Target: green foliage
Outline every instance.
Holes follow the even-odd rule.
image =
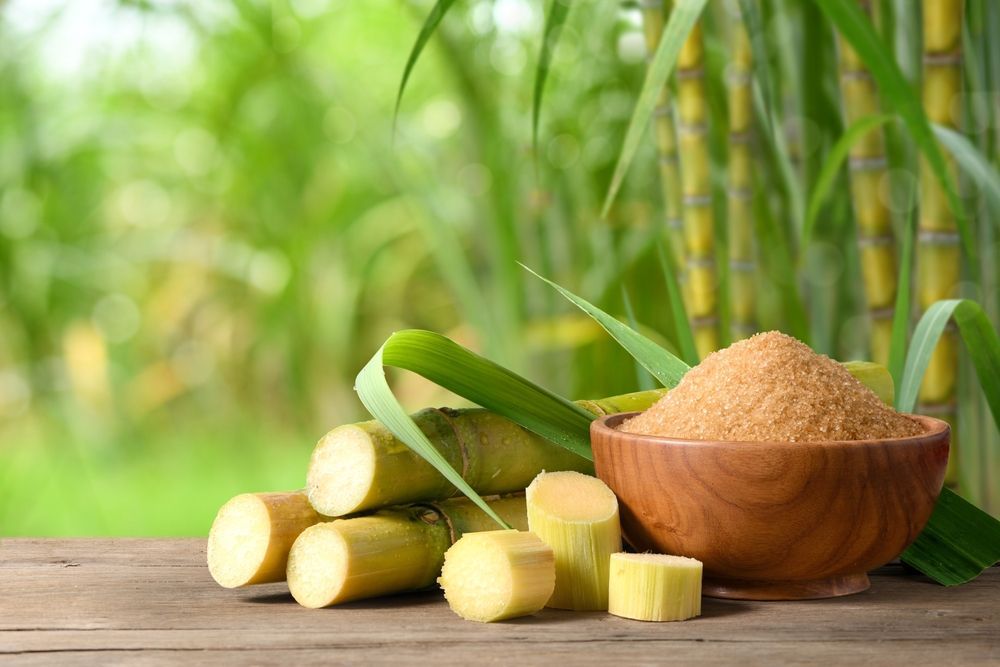
[[[521,272],[519,260],[582,295],[618,321],[624,290],[643,336],[693,362],[683,318],[683,280],[663,281],[656,254],[664,235],[653,144],[645,139],[650,93],[669,78],[671,56],[700,3],[681,2],[647,80],[638,10],[615,3],[527,3],[494,1],[329,3],[242,1],[238,3],[105,3],[99,15],[79,19],[71,2],[52,15],[25,13],[16,2],[0,8],[0,441],[0,492],[5,532],[201,532],[225,492],[298,485],[294,464],[325,429],[364,415],[350,388],[354,377],[389,331],[412,327],[438,330],[565,396],[601,396],[636,389],[635,363],[595,323]],[[849,223],[851,205],[842,168],[828,182],[819,169],[843,132],[832,113],[838,77],[831,59],[834,22],[805,30],[805,21],[822,15],[798,2],[741,0],[739,15],[723,3],[705,3],[704,19],[714,193],[723,192],[727,178],[725,77],[734,22],[745,17],[752,42],[756,125],[753,204],[760,256],[758,320],[763,328],[781,328],[840,358],[860,357],[867,347],[859,259]],[[876,37],[859,27],[873,63],[898,55],[900,79],[889,67],[878,81],[888,109],[905,121],[889,125],[890,202],[911,201],[917,150],[928,135],[940,141],[990,208],[997,205],[995,105],[979,104],[1000,80],[995,3],[969,1],[965,34],[968,135],[913,130],[920,64],[919,21],[899,3],[881,2]],[[85,505],[88,492],[65,462],[87,461],[87,490],[107,508],[132,502],[127,470],[146,480],[162,467],[201,490],[143,522],[109,511],[106,522],[75,524],[67,508]],[[978,499],[999,497],[989,429],[963,422],[963,479],[982,480],[962,491]],[[981,278],[964,283],[994,319],[1000,311],[996,225],[978,224]],[[259,477],[225,458],[247,440],[248,424],[261,460],[280,461],[281,476]],[[392,387],[410,407],[441,403],[443,392],[402,379]],[[67,505],[37,503],[38,482],[74,489]],[[961,408],[988,414],[978,386],[961,388]],[[804,69],[807,33],[820,41],[814,70]],[[809,270],[815,250],[833,267],[818,278]],[[609,183],[615,183],[614,206],[601,218]],[[45,506],[20,523],[17,508]],[[806,203],[824,201],[806,224]]]

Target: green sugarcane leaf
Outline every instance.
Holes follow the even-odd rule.
[[[605,219],[619,190],[651,117],[659,95],[675,66],[682,46],[696,23],[708,0],[676,0],[659,44],[648,68],[642,88],[627,129],[625,137],[602,208],[601,217]]]
[[[396,98],[393,116],[393,129],[396,124],[403,94],[408,80],[417,61],[424,48],[445,15],[454,4],[454,0],[438,0],[426,18],[408,57],[400,83]]]
[[[971,581],[985,569],[1000,561],[1000,523],[988,514],[949,489],[943,488],[929,521],[919,536],[900,556],[900,560],[945,586],[955,586]]]
[[[666,387],[673,388],[690,367],[663,347],[624,324],[609,314],[585,300],[528,268],[524,267],[528,271],[548,284],[600,324],[624,349]]]
[[[929,307],[920,320],[914,332],[897,396],[897,411],[912,412],[915,407],[920,387],[932,353],[949,320],[954,319],[962,340],[969,355],[995,422],[1000,426],[1000,338],[983,309],[973,301],[965,299],[940,300]]]
[[[555,49],[562,32],[562,27],[567,19],[570,7],[569,0],[552,0],[545,22],[540,52],[535,74],[532,109],[532,146],[537,157],[538,149],[538,130],[542,100],[546,83]]]
[[[820,212],[835,183],[841,167],[847,158],[852,147],[870,131],[892,120],[893,116],[885,114],[862,117],[854,122],[843,134],[828,153],[815,182],[807,207],[802,237],[802,248],[808,247]]]
[[[669,247],[670,243],[669,237],[666,237],[664,242],[667,246],[666,253],[662,245],[657,246],[661,269],[664,275],[674,328],[678,338],[679,345],[683,359],[687,364],[693,366],[700,362],[689,319],[687,315],[676,274],[676,268],[673,261],[673,250]]]
[[[739,0],[740,12],[751,46],[753,76],[761,96],[765,113],[759,115],[764,133],[770,140],[774,135],[773,121],[771,115],[771,111],[774,107],[774,87],[771,81],[768,52],[763,23],[758,5],[757,0]]]
[[[877,83],[881,97],[905,122],[915,143],[926,158],[932,170],[946,191],[972,271],[977,275],[979,265],[975,239],[955,183],[922,106],[919,96],[914,92],[905,78],[893,56],[887,49],[858,3],[841,0],[816,0],[828,18],[861,58]]]
[[[979,189],[987,199],[994,211],[1000,211],[1000,175],[990,162],[964,135],[949,128],[934,124],[933,130],[940,141],[948,150],[963,170],[976,184]],[[993,216],[994,220],[1000,224],[1000,218]]]
[[[639,362],[633,359],[635,366],[637,383],[637,387],[642,391],[647,391],[655,389],[656,385],[655,381]],[[637,331],[639,330],[639,325],[632,306],[631,300],[624,285],[622,285],[621,289],[624,306],[629,327]]]
[[[911,293],[912,289],[913,259],[917,222],[915,206],[911,206],[909,215],[904,232],[896,298],[894,307],[889,356],[889,369],[896,386],[902,386],[909,333],[910,314],[912,303]]]
[[[442,335],[422,330],[407,330],[393,333],[357,376],[355,388],[361,401],[371,414],[502,526],[507,527],[503,522],[429,441],[394,397],[386,381],[384,367],[391,366],[415,372],[431,381],[507,418],[549,440],[591,461],[589,426],[594,416],[585,409],[470,351]]]

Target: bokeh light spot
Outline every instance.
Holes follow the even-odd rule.
[[[138,332],[141,322],[141,314],[133,299],[123,294],[118,293],[108,295],[100,299],[95,305],[92,311],[92,322],[106,340],[112,343],[122,343],[128,341]]]

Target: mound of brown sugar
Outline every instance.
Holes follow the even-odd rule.
[[[736,343],[712,354],[686,374],[678,385],[649,409],[621,425],[621,430],[633,433],[690,439],[736,441],[805,441],[860,440],[901,437],[919,434],[923,430],[917,422],[891,409],[839,364],[815,352],[796,339],[778,332],[765,332]]]

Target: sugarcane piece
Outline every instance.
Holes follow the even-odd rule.
[[[679,274],[678,280],[683,290],[686,285],[685,268],[685,248],[682,211],[682,188],[672,101],[669,85],[663,85],[654,112],[655,139],[659,165],[661,188],[664,201],[664,221],[666,229],[665,237],[668,241]],[[664,26],[664,0],[641,0],[643,26],[647,51],[650,55],[655,52],[661,39]]]
[[[887,174],[884,133],[880,126],[869,130],[851,147],[849,160],[851,197],[856,225],[863,282],[871,326],[870,349],[872,360],[882,364],[888,363],[894,307],[897,289],[896,241],[890,211],[883,190]],[[838,37],[841,86],[845,124],[850,125],[862,118],[881,113],[876,85],[864,62],[845,39]],[[860,0],[862,12],[872,13],[867,0]]]
[[[556,569],[556,588],[547,606],[556,608],[579,610],[606,610],[608,603],[608,575],[610,554],[621,550],[621,535],[617,500],[613,492],[599,479],[575,471],[540,473],[526,490],[527,509],[529,529],[551,547],[555,555]]]
[[[385,506],[454,496],[458,491],[439,472],[376,420],[338,427],[326,434],[318,443],[312,455],[307,472],[307,493],[314,508],[326,516],[340,516]],[[522,490],[541,469],[594,471],[591,462],[532,433],[495,413],[480,409],[425,409],[412,416],[417,424],[448,461],[478,493],[488,495]]]
[[[919,174],[920,202],[917,256],[917,296],[921,313],[938,300],[954,298],[961,276],[961,253],[957,223],[945,190],[925,159],[921,156]],[[956,130],[961,116],[963,0],[923,0],[923,105],[929,121]],[[942,335],[931,357],[920,391],[920,412],[947,420],[955,427],[955,390],[957,382],[958,344],[956,332],[949,327]],[[957,433],[953,430],[946,484],[955,485],[958,478],[957,462],[960,456]],[[957,170],[954,160],[947,151],[943,151],[948,171],[956,182]]]
[[[696,559],[677,556],[647,553],[638,554],[626,553],[614,553],[610,558],[609,595],[608,613],[625,618],[643,621],[680,621],[699,616],[701,612],[702,563]]]
[[[699,356],[703,358],[718,348],[718,285],[715,262],[715,228],[710,173],[710,160],[708,126],[708,107],[705,86],[705,63],[702,31],[700,21],[694,27],[682,46],[677,62],[678,133],[682,189],[684,235],[686,242],[687,308],[692,320],[692,331]]]
[[[221,507],[210,529],[207,545],[207,558],[210,574],[222,587],[231,588],[255,584],[284,581],[288,553],[294,541],[303,531],[325,519],[311,507],[304,491],[280,493],[249,493],[236,496]]]
[[[315,447],[307,474],[307,490],[310,501],[318,512],[327,516],[343,516],[381,507],[451,497],[458,491],[428,463],[376,420],[337,427],[325,435]],[[427,409],[412,415],[421,429],[478,493],[485,495],[522,491],[541,470],[574,470],[586,473],[594,472],[592,464],[497,415],[480,409]],[[581,400],[576,403],[599,417],[619,412],[643,411],[661,398],[667,390],[663,388],[592,400]],[[860,380],[881,395],[886,384],[891,393],[892,381],[885,367],[862,362],[854,369],[847,366]]]
[[[493,622],[532,614],[541,610],[549,599],[555,587],[556,576],[553,550],[533,533],[514,530],[491,531],[470,533],[460,539],[446,551],[441,575],[438,580],[451,609],[463,619],[482,622]]]
[[[731,337],[736,340],[746,338],[756,332],[756,263],[754,238],[752,168],[752,121],[753,117],[751,84],[752,56],[749,37],[742,21],[736,20],[734,43],[729,79],[729,155],[727,200],[729,243]]]
[[[315,525],[302,533],[292,546],[288,559],[287,578],[289,589],[296,601],[307,608],[319,608],[351,601],[426,588],[433,585],[440,572],[446,550],[466,533],[495,529],[497,523],[468,500],[455,499],[441,502],[383,509],[369,516],[341,519]],[[490,506],[511,526],[524,530],[527,526],[524,496],[490,499]]]

